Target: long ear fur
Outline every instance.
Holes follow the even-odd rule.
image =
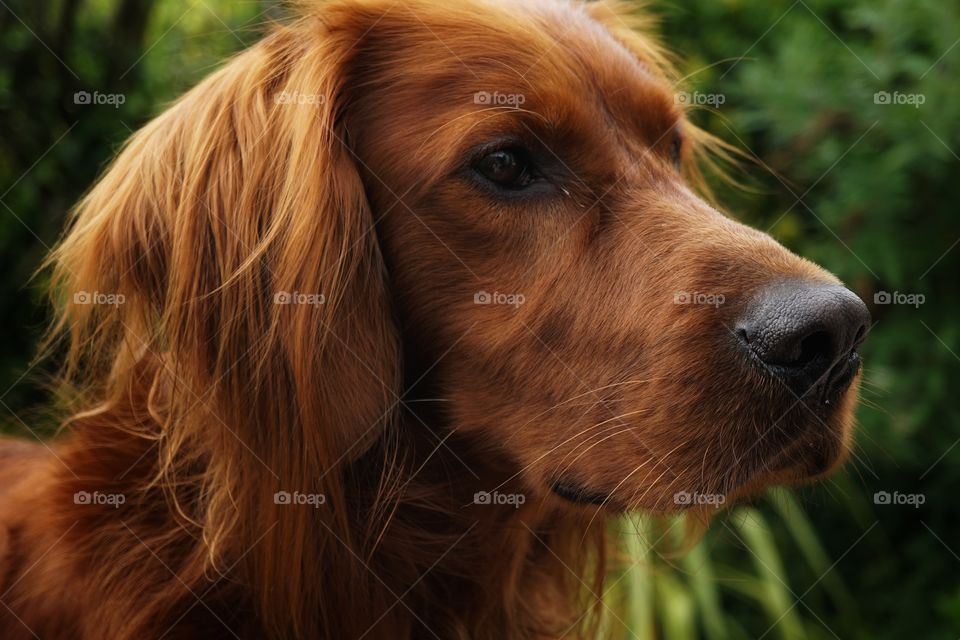
[[[53,335],[68,335],[67,377],[79,388],[70,428],[80,432],[108,423],[155,444],[148,451],[157,458],[144,485],[163,488],[177,513],[199,534],[198,550],[207,570],[235,569],[257,596],[266,633],[280,637],[309,635],[324,626],[318,602],[335,611],[357,606],[341,583],[370,580],[361,562],[339,543],[352,544],[342,466],[361,455],[392,422],[400,384],[399,344],[386,292],[385,274],[362,184],[338,126],[343,109],[341,80],[347,55],[314,18],[283,27],[203,82],[134,136],[106,174],[76,208],[71,228],[52,258],[59,319]],[[274,492],[323,493],[327,504],[318,509],[276,504]],[[138,398],[147,398],[149,420],[113,419]],[[111,446],[107,434],[98,436],[98,446]]]

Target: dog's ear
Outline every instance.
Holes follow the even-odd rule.
[[[343,508],[340,469],[366,451],[393,417],[400,390],[399,346],[371,212],[344,131],[338,130],[346,108],[342,86],[346,56],[316,19],[281,28],[212,75],[136,134],[97,185],[78,205],[71,228],[52,257],[60,315],[57,332],[69,335],[69,372],[94,386],[81,397],[96,398],[102,413],[130,398],[132,384],[149,385],[151,406],[161,454],[158,478],[201,470],[200,503],[184,509],[200,523],[212,558],[234,540],[251,544],[276,520],[277,554],[287,554],[302,568],[322,570],[299,545],[310,518],[345,519],[345,508],[324,509],[322,516],[273,502],[274,492],[324,493],[327,502]],[[290,570],[269,587],[315,603],[296,590],[315,588],[297,582],[301,572]],[[142,384],[144,368],[153,372]]]
[[[74,361],[106,365],[117,379],[133,362],[149,356],[163,362],[171,375],[169,392],[210,408],[244,408],[235,422],[251,422],[250,444],[284,436],[295,439],[329,438],[332,449],[349,458],[361,454],[396,397],[398,386],[398,345],[385,287],[385,274],[365,193],[339,120],[343,113],[340,64],[315,38],[308,42],[292,30],[282,30],[231,61],[137,133],[95,188],[77,207],[71,229],[53,256],[64,327],[73,332]]]

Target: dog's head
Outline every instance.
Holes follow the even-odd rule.
[[[540,1],[527,4],[465,3],[456,11],[432,8],[367,16],[368,32],[354,31],[353,66],[344,84],[344,128],[368,196],[413,379],[426,374],[430,396],[441,397],[449,426],[498,445],[533,493],[552,490],[569,501],[661,510],[723,502],[730,494],[818,475],[833,466],[844,453],[860,364],[857,349],[870,324],[865,305],[826,271],[792,254],[766,235],[739,224],[694,193],[687,168],[702,136],[685,118],[684,104],[656,47],[608,6]]]
[[[663,54],[609,5],[554,1],[514,3],[346,0],[327,4],[242,55],[136,136],[114,170],[81,208],[80,222],[59,253],[70,288],[121,292],[128,303],[111,310],[145,346],[176,356],[179,377],[192,380],[237,421],[285,419],[303,439],[322,438],[331,453],[319,465],[354,459],[378,436],[413,381],[440,398],[444,425],[495,447],[533,494],[553,491],[567,501],[659,510],[683,508],[685,495],[722,495],[815,476],[832,467],[845,453],[859,365],[857,349],[869,325],[866,307],[831,275],[714,208],[691,189],[689,168],[703,135],[687,121]],[[97,305],[72,304],[74,328],[98,314]],[[115,345],[136,361],[136,340]]]
[[[320,486],[331,504],[351,504],[341,470],[400,425],[398,406],[436,406],[425,423],[480,444],[518,479],[526,491],[565,509],[584,503],[664,511],[720,502],[774,483],[803,481],[829,470],[845,453],[860,366],[857,350],[870,324],[864,304],[828,273],[712,207],[690,187],[691,167],[705,136],[689,123],[662,52],[610,5],[547,0],[537,2],[332,0],[277,31],[218,71],[134,137],[111,170],[79,207],[75,225],[55,256],[60,281],[70,293],[61,321],[73,331],[73,361],[118,403],[140,362],[151,359],[150,416],[161,423],[164,470],[204,468],[203,523],[210,547],[229,543],[238,525],[237,504],[269,511],[275,490]],[[281,555],[285,538],[301,540],[311,517],[348,532],[349,513],[284,514],[274,550]],[[105,292],[121,304],[97,304]]]

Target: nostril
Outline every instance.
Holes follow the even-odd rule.
[[[800,340],[799,356],[791,362],[787,362],[781,363],[787,366],[800,367],[804,367],[818,359],[825,359],[832,360],[832,339],[830,334],[825,331],[817,331]]]

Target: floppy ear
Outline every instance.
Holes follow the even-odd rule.
[[[154,433],[142,434],[159,442],[158,480],[165,485],[199,479],[196,503],[177,507],[201,526],[210,561],[248,553],[263,595],[286,607],[315,606],[322,555],[348,554],[305,539],[318,530],[316,519],[346,538],[350,530],[340,469],[365,451],[393,418],[400,385],[399,346],[386,288],[385,272],[364,190],[339,124],[344,108],[341,85],[346,58],[315,19],[281,28],[204,81],[135,135],[96,187],[79,203],[71,229],[53,256],[62,330],[70,335],[69,373],[92,382],[83,397],[104,400],[96,410],[106,413],[129,397],[147,362]],[[274,504],[275,491],[324,493],[329,509],[300,509]],[[286,611],[278,624],[304,626],[303,611]],[[276,565],[285,556],[290,566]]]

